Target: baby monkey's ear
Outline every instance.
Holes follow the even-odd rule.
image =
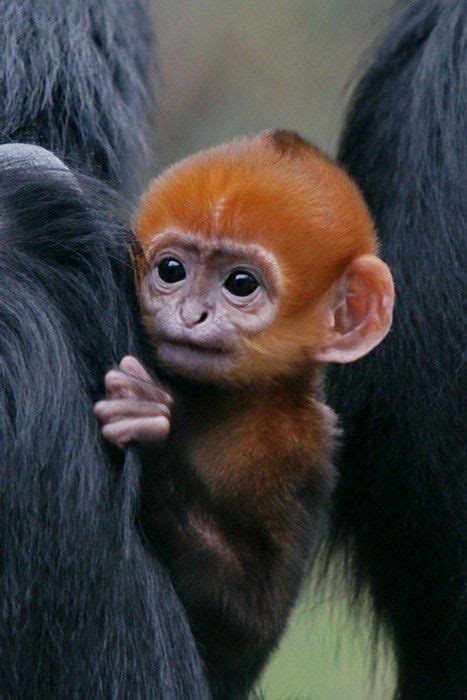
[[[392,277],[387,265],[374,255],[361,255],[354,259],[341,277],[333,286],[323,303],[320,321],[323,325],[323,343],[312,350],[312,359],[323,362],[348,363],[363,357],[382,341],[391,327],[394,301],[394,287]]]

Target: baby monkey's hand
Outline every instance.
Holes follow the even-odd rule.
[[[159,442],[166,437],[170,429],[170,408],[173,402],[172,397],[158,385],[155,381],[146,371],[136,358],[129,356],[122,359],[118,369],[109,371],[105,376],[106,398],[95,404],[94,412],[102,424],[102,434],[109,441],[117,446],[122,447],[133,441],[148,443]]]

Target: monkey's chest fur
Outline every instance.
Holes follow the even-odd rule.
[[[203,482],[213,498],[248,500],[253,507],[261,508],[264,494],[273,491],[287,495],[314,481],[331,485],[334,479],[331,457],[337,431],[336,418],[333,411],[312,396],[319,395],[318,380],[307,386],[301,377],[287,378],[263,386],[226,388],[200,386],[176,393],[171,430],[165,452],[165,459],[188,470]]]
[[[224,692],[226,668],[235,686],[255,677],[277,642],[323,535],[327,506],[334,481],[331,454],[336,431],[334,413],[311,396],[310,387],[290,380],[259,387],[222,389],[205,386],[175,386],[171,430],[166,444],[148,469],[143,490],[142,521],[149,539],[168,570],[176,590],[184,604],[214,687],[222,677],[222,692],[214,697],[238,697]]]

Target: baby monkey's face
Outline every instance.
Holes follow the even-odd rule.
[[[174,373],[195,378],[218,378],[228,374],[247,358],[248,352],[246,340],[254,337],[272,324],[277,314],[280,285],[280,272],[274,257],[260,246],[239,244],[215,238],[207,239],[171,228],[157,235],[150,246],[148,271],[141,284],[141,301],[147,327],[155,341],[158,359]]]

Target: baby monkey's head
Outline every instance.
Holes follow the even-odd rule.
[[[279,131],[231,142],[191,156],[168,169],[152,185],[142,202],[135,227],[144,255],[139,272],[140,299],[147,328],[153,338],[159,360],[174,374],[205,380],[253,381],[293,372],[305,362],[350,362],[364,355],[382,340],[390,328],[394,295],[391,275],[386,265],[375,255],[377,244],[372,221],[358,189],[346,175],[313,146],[293,132]]]

